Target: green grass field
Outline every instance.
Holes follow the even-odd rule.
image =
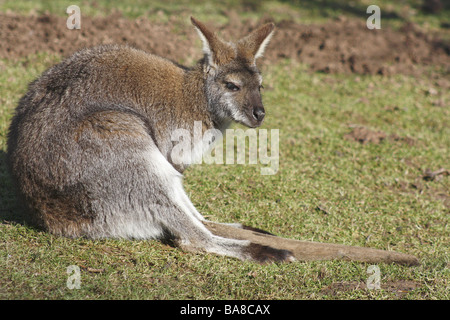
[[[420,77],[400,75],[391,76],[337,75],[310,72],[306,66],[290,60],[263,66],[264,86],[263,97],[268,116],[262,129],[280,129],[280,167],[276,175],[260,175],[261,165],[194,165],[185,172],[185,187],[195,206],[210,220],[249,224],[288,238],[370,247],[413,254],[421,259],[419,267],[379,264],[381,289],[367,290],[365,286],[369,264],[343,261],[303,262],[261,265],[217,256],[187,253],[154,241],[68,239],[56,237],[22,224],[5,162],[7,132],[12,113],[28,83],[49,67],[62,59],[58,55],[44,53],[15,60],[0,60],[0,238],[0,299],[449,299],[449,193],[449,176],[441,175],[431,181],[423,178],[425,170],[450,169],[450,112],[448,106],[450,94],[436,86],[436,79],[427,73]],[[187,6],[186,1],[171,5],[171,1],[158,2],[150,10],[141,0],[117,7],[131,18],[159,10],[166,15],[175,14]],[[312,21],[325,21],[324,13],[315,7],[300,8],[294,3],[267,1],[258,9],[245,15],[261,15],[263,10],[290,7],[292,16],[308,15]],[[356,124],[386,133],[387,138],[380,143],[363,144],[344,138]],[[13,10],[25,14],[35,7],[27,1],[0,1],[0,10]],[[201,6],[200,1],[189,1],[189,10],[203,17],[213,14],[220,16],[221,7]],[[80,289],[69,289],[67,268],[73,264],[81,269]],[[115,7],[102,0],[88,10],[93,15]],[[55,6],[43,1],[36,4],[37,11],[55,10]],[[398,5],[383,1],[392,11],[400,10]],[[225,5],[243,6],[239,1],[229,1]],[[426,16],[417,16],[417,22],[426,22]],[[438,26],[437,17],[430,20],[431,25]],[[447,102],[442,107],[436,100]]]

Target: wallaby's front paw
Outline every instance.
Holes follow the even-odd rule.
[[[282,249],[277,249],[272,247],[259,244],[255,243],[251,243],[247,248],[247,252],[251,257],[251,259],[256,261],[260,263],[281,262],[291,262],[296,261],[291,251],[286,250]]]

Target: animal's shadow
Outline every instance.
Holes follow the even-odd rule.
[[[25,208],[19,199],[17,189],[14,184],[10,173],[8,169],[6,152],[0,149],[0,220],[2,224],[14,224],[14,223],[23,225],[33,228],[32,224],[33,224],[26,212]]]

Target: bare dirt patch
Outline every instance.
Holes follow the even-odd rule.
[[[424,173],[423,177],[423,180],[429,181],[438,180],[442,179],[443,176],[447,176],[450,175],[450,171],[446,169],[442,168],[439,169],[435,171],[431,171],[433,170],[427,168]]]
[[[272,62],[286,58],[292,58],[309,65],[311,70],[332,73],[380,74],[385,75],[398,73],[411,74],[419,72],[423,66],[436,65],[442,67],[445,71],[450,71],[450,45],[435,35],[424,32],[417,25],[405,24],[399,31],[384,27],[379,30],[368,30],[364,20],[342,18],[318,25],[304,25],[289,21],[277,22],[277,32],[270,44],[270,48],[267,52],[265,61]],[[200,56],[198,47],[192,44],[199,40],[187,21],[172,16],[170,23],[156,23],[144,18],[129,20],[116,13],[106,17],[83,17],[81,30],[70,30],[66,28],[66,18],[47,14],[27,16],[23,16],[12,13],[0,13],[0,58],[15,58],[42,51],[55,52],[66,56],[81,48],[107,43],[129,44],[141,49],[181,62],[191,63]],[[216,29],[226,38],[236,39],[260,24],[272,20],[270,16],[264,17],[259,21],[243,20],[232,12],[228,12],[229,23],[221,26],[215,25]]]
[[[378,144],[387,138],[387,134],[381,131],[375,131],[363,126],[357,126],[352,129],[352,131],[344,136],[345,139],[360,142],[361,144],[365,144],[370,143]]]
[[[352,130],[343,137],[347,140],[358,142],[362,144],[369,144],[367,143],[379,144],[384,141],[395,142],[399,142],[404,143],[410,146],[416,145],[416,141],[412,138],[407,136],[406,137],[402,137],[394,133],[389,135],[382,131],[378,130],[371,129],[367,127],[360,125],[351,125]]]

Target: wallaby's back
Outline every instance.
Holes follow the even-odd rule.
[[[162,131],[170,130],[170,126],[176,125],[169,120],[170,112],[163,115],[163,111],[171,108],[176,109],[182,88],[184,74],[184,70],[168,60],[125,46],[107,45],[80,51],[47,71],[39,78],[30,84],[28,92],[20,101],[11,124],[8,142],[8,158],[23,194],[38,213],[47,212],[45,219],[51,216],[72,216],[73,221],[79,216],[91,215],[92,211],[72,201],[78,198],[75,193],[83,192],[79,177],[89,171],[88,162],[84,161],[86,151],[80,143],[86,128],[91,126],[99,136],[135,130],[135,136],[145,127],[149,136],[156,134],[163,135]],[[109,112],[112,118],[102,124],[101,112]],[[132,115],[136,122],[121,116],[125,114]],[[117,146],[123,150],[124,146]]]

